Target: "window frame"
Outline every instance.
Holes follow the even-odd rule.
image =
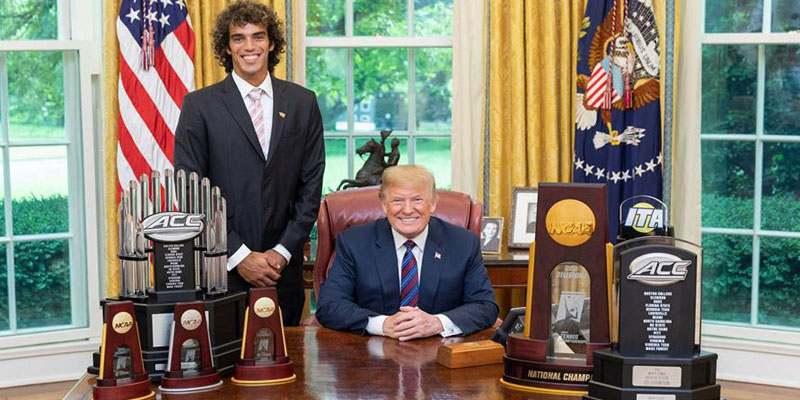
[[[356,130],[354,124],[355,92],[354,73],[354,50],[362,48],[394,48],[407,49],[408,53],[408,115],[408,130],[393,130],[393,137],[407,139],[406,163],[415,164],[416,146],[416,138],[452,138],[452,123],[449,131],[418,131],[416,125],[416,91],[414,55],[416,49],[441,48],[453,48],[453,36],[414,36],[414,0],[407,0],[406,20],[407,24],[407,35],[387,37],[381,36],[353,36],[354,19],[353,0],[345,0],[345,36],[337,37],[321,37],[307,36],[306,23],[307,0],[297,0],[297,54],[293,68],[294,82],[306,86],[306,49],[311,48],[338,48],[347,50],[347,63],[346,80],[348,128],[346,131],[324,131],[324,139],[346,139],[347,178],[353,178],[359,167],[354,157],[357,139],[374,138],[378,131],[364,131]],[[456,72],[453,64],[451,71],[451,81]]]
[[[734,338],[766,342],[800,345],[800,327],[794,327],[762,324],[758,323],[760,290],[759,286],[761,261],[760,252],[760,238],[783,238],[800,239],[800,231],[776,231],[761,228],[762,187],[764,143],[800,143],[800,132],[793,135],[772,135],[764,134],[764,107],[766,79],[766,45],[800,45],[800,33],[772,33],[772,0],[762,0],[762,32],[746,33],[706,33],[705,28],[705,13],[707,0],[700,3],[700,50],[705,45],[757,45],[756,109],[756,125],[754,134],[707,133],[700,131],[699,139],[701,144],[707,141],[732,142],[753,142],[755,146],[753,203],[754,204],[753,228],[722,228],[701,226],[701,233],[745,236],[752,239],[752,260],[750,306],[750,323],[745,323],[703,319],[703,334],[712,336]],[[698,52],[701,58],[698,73],[702,82],[702,52]],[[702,119],[702,101],[696,112]],[[702,96],[702,87],[697,87],[697,96]]]
[[[31,51],[64,51],[64,73],[77,77],[79,81],[64,79],[65,99],[79,99],[78,104],[65,100],[65,130],[68,137],[62,141],[41,142],[37,141],[19,141],[0,139],[5,161],[10,148],[28,146],[65,145],[67,149],[67,158],[70,171],[68,188],[70,220],[69,232],[65,233],[14,236],[11,230],[0,241],[0,245],[41,239],[62,239],[70,241],[69,247],[71,306],[73,320],[85,318],[86,326],[64,325],[40,328],[18,329],[16,333],[0,336],[0,350],[59,342],[89,339],[96,336],[100,326],[101,314],[99,305],[99,258],[100,250],[97,226],[99,212],[96,199],[102,194],[102,187],[98,191],[95,164],[92,75],[97,74],[95,43],[87,41],[61,40],[32,40],[28,41],[0,41],[0,53]],[[9,323],[11,329],[16,322],[13,312],[14,288],[13,264],[8,263]],[[11,204],[9,200],[4,211],[10,218]],[[3,133],[7,134],[7,119],[3,119]],[[10,184],[5,186],[6,195],[10,200]],[[13,261],[13,244],[7,255]],[[10,173],[7,167],[4,172],[6,183]],[[7,93],[7,86],[3,78],[3,93]]]

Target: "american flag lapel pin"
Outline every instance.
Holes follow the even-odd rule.
[[[286,113],[281,111],[282,112],[278,112],[279,117],[283,119],[284,117],[285,119]]]
[[[437,259],[441,259],[442,257],[440,253],[439,252],[435,252],[434,254],[434,258]]]

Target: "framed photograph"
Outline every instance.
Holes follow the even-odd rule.
[[[484,254],[499,254],[501,251],[503,226],[504,218],[502,217],[483,217],[481,223],[481,233],[480,237],[481,243],[481,249]]]
[[[512,191],[511,218],[511,225],[509,231],[509,247],[516,248],[526,249],[530,247],[530,243],[535,240],[535,234],[537,215],[538,192],[536,188],[526,187],[514,187]]]

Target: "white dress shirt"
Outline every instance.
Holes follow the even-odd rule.
[[[415,244],[411,251],[416,260],[418,275],[418,283],[421,287],[422,283],[421,278],[421,273],[424,250],[429,229],[427,227],[417,236],[411,239]],[[399,233],[392,228],[392,233],[397,254],[398,283],[398,287],[401,287],[402,275],[402,260],[406,251],[404,244],[409,239]],[[462,330],[450,320],[450,318],[443,314],[433,315],[438,318],[443,326],[443,331],[439,334],[444,337],[462,334]],[[382,315],[372,317],[368,317],[367,332],[373,335],[384,335],[383,328],[384,321],[390,316]]]
[[[262,89],[260,100],[262,108],[264,124],[264,130],[266,136],[262,150],[266,160],[268,157],[273,121],[273,113],[274,101],[272,84],[269,72],[261,84],[257,86],[252,85],[237,75],[234,70],[231,74],[248,110],[252,104],[252,101],[248,95],[253,89],[258,88]],[[228,258],[227,265],[227,270],[231,271],[252,252],[246,245],[242,244],[233,255]],[[273,249],[283,256],[287,260],[287,264],[291,259],[291,253],[281,244],[277,244]]]

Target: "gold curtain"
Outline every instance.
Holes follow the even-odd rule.
[[[484,132],[484,140],[488,141],[488,157],[481,161],[488,164],[488,180],[481,179],[480,194],[488,193],[488,199],[482,199],[488,206],[488,216],[502,216],[510,222],[511,194],[512,188],[518,186],[537,186],[539,182],[566,182],[571,180],[571,164],[573,147],[574,107],[574,96],[576,85],[577,38],[586,0],[538,0],[534,1],[505,0],[489,2],[489,40],[488,132]],[[497,298],[502,313],[510,307],[524,305],[525,290],[497,290]]]
[[[119,11],[121,0],[110,0],[105,2],[103,14],[104,26],[103,58],[104,62],[103,71],[104,139],[103,143],[104,153],[103,166],[104,164],[105,210],[104,223],[106,280],[106,296],[116,296],[119,291],[119,273],[117,255],[118,251],[117,180],[117,143],[118,103],[119,49],[116,33],[116,21]],[[236,0],[186,0],[192,27],[195,33],[195,84],[198,89],[217,82],[225,77],[225,72],[214,57],[210,37],[216,15],[229,4]],[[286,21],[286,0],[256,0],[272,6],[282,21]],[[286,77],[286,62],[285,54],[275,70],[275,76],[282,79]]]

